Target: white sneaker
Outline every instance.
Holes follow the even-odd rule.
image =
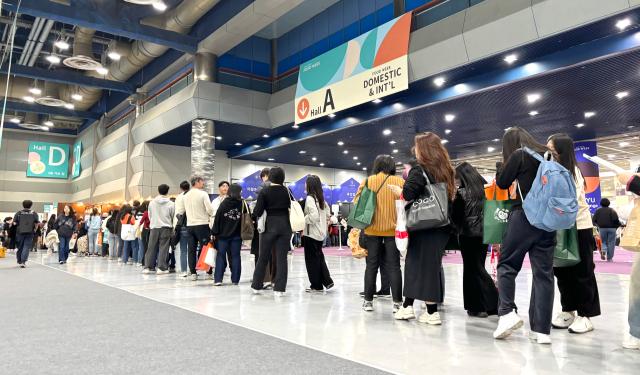
[[[529,335],[529,339],[538,343],[539,344],[544,344],[546,345],[551,344],[551,340],[550,335],[539,333],[530,330]]]
[[[284,297],[286,296],[286,292],[278,291],[274,291],[274,296],[277,297]]]
[[[162,275],[169,274],[169,270],[162,270],[158,269],[156,272],[156,275]]]
[[[633,336],[627,334],[622,344],[623,348],[627,349],[636,350],[640,350],[640,338],[637,338]]]
[[[406,307],[400,307],[398,311],[394,314],[394,318],[397,320],[406,320],[415,319],[415,313],[413,307],[414,306],[408,306]]]
[[[429,314],[429,313],[425,311],[418,319],[419,323],[424,323],[430,325],[441,325],[442,323],[439,312],[437,311],[432,314]]]
[[[190,275],[191,282],[192,281],[197,281],[198,277],[197,273],[194,273]]]
[[[365,311],[370,312],[374,310],[373,305],[373,301],[364,301],[363,306],[362,304],[362,309]]]
[[[518,315],[518,314],[513,311],[508,314],[501,316],[499,319],[499,323],[497,329],[494,331],[493,336],[496,339],[503,339],[509,336],[516,330],[522,327],[523,323],[522,319]]]
[[[118,258],[117,262],[120,263],[122,263],[122,259],[120,258]]]
[[[154,272],[148,268],[144,268],[146,269],[143,269],[142,273],[145,274],[150,274]]]
[[[224,284],[221,282],[216,282],[215,281],[214,286],[221,286]]]
[[[187,272],[182,272],[180,275],[180,277],[185,278],[189,275],[188,274]]]
[[[252,294],[257,295],[261,294],[261,290],[256,289],[252,288],[251,287]]]
[[[394,302],[392,308],[393,315],[394,314],[395,314],[404,306],[402,306],[403,304],[402,303],[398,303]]]
[[[573,323],[568,327],[569,332],[579,334],[586,333],[594,330],[593,324],[588,317],[577,316]]]
[[[572,312],[562,312],[555,317],[552,321],[552,325],[554,328],[561,329],[565,329],[572,325],[576,319],[576,314],[573,310]]]

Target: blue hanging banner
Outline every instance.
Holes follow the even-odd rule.
[[[352,178],[351,178],[343,183],[333,191],[333,203],[352,202],[357,192],[360,185],[360,182]]]
[[[324,184],[322,185],[323,193],[324,197],[326,202],[330,205],[332,205],[334,203],[333,198],[333,189],[328,185]]]
[[[592,214],[598,209],[601,198],[601,189],[600,184],[599,169],[598,165],[584,158],[583,154],[590,156],[597,156],[597,143],[594,141],[589,141],[585,142],[574,142],[574,149],[578,166],[585,180],[586,184],[585,190],[586,194],[586,199]]]
[[[241,195],[243,199],[256,199],[258,191],[263,182],[260,176],[261,171],[258,171],[236,182],[238,184],[242,187],[242,191]]]
[[[291,190],[293,195],[296,200],[300,200],[305,198],[306,196],[306,182],[308,175],[306,175],[297,181],[290,184],[289,185],[290,190]]]

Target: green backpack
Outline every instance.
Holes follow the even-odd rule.
[[[354,228],[363,230],[371,225],[376,208],[377,200],[377,194],[385,184],[389,176],[387,176],[381,185],[379,189],[375,192],[368,188],[368,177],[365,183],[365,185],[355,206],[351,211],[348,217],[348,225]]]

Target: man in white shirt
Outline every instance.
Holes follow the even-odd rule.
[[[204,179],[198,175],[191,178],[191,184],[192,188],[185,194],[176,209],[176,214],[182,214],[186,213],[187,219],[188,247],[188,264],[192,282],[197,280],[196,265],[196,256],[197,250],[209,242],[210,236],[210,228],[209,224],[213,216],[213,208],[208,194],[201,189],[204,187]]]

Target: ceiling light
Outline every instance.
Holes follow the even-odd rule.
[[[442,139],[441,142],[441,144],[447,144],[449,141],[445,139]]]
[[[487,151],[490,153],[495,151],[495,148],[490,146],[490,147],[487,148]]]
[[[101,67],[96,68],[96,72],[101,75],[107,75],[109,71],[107,68],[101,66]]]
[[[237,142],[233,145],[238,146],[242,146],[242,144],[243,143]]]
[[[18,124],[22,121],[19,118],[15,117],[11,119],[10,118],[10,122],[17,124]]]
[[[31,96],[24,96],[22,99],[27,102],[30,103],[31,103],[35,102],[35,98],[34,98]]]
[[[268,161],[275,161],[275,159],[273,158],[268,158]]]
[[[50,127],[54,126],[54,123],[52,121],[48,120],[44,122],[43,125]]]
[[[343,153],[343,154],[347,154],[350,152],[348,150],[344,150]]]
[[[440,76],[441,77],[436,77],[433,81],[434,85],[438,86],[436,87],[441,87],[446,83],[446,79],[444,77]]]
[[[362,170],[365,171],[368,169],[365,167],[363,167]]]
[[[509,54],[511,55],[507,55],[504,59],[504,61],[508,63],[508,64],[512,64],[516,61],[518,60],[518,56],[515,54]]]
[[[317,161],[317,157],[312,157],[312,161]]]
[[[45,131],[49,131],[50,129],[50,127],[46,126],[41,126],[41,130]]]
[[[28,90],[31,94],[36,95],[41,95],[42,91],[42,90],[36,87],[33,87]]]
[[[75,108],[74,104],[70,103],[65,103],[64,106],[65,108],[70,110],[74,110]]]
[[[324,167],[326,165],[324,163],[320,163],[319,165],[320,167]]]
[[[503,130],[506,132],[512,129],[512,127],[508,127]]]
[[[538,115],[540,113],[537,111],[531,111],[530,110],[529,115],[533,117]]]
[[[394,149],[393,148],[392,153],[394,153],[394,154],[399,152],[399,150],[398,149]]]
[[[83,98],[83,96],[79,94],[75,93],[77,94],[73,94],[72,93],[71,98],[76,101],[81,101]]]
[[[256,145],[253,145],[254,148],[260,148],[260,145],[254,144]]]
[[[631,25],[631,21],[629,18],[625,18],[618,21],[615,26],[620,30],[622,31],[629,27]]]
[[[620,142],[619,145],[621,147],[625,147],[629,145],[629,142],[623,141],[624,142]]]
[[[393,132],[389,129],[385,129],[384,131],[383,129],[383,135],[387,136],[391,134]]]
[[[587,119],[592,117],[596,115],[596,114],[597,113],[589,111],[591,112],[586,112],[584,113],[584,117],[587,118]]]
[[[447,129],[444,130],[445,134],[450,134],[452,131],[453,130]]]
[[[361,165],[361,162],[359,162],[355,163],[359,166]]]
[[[493,142],[500,142],[500,139],[499,138],[495,138],[494,140],[493,138]]]
[[[628,96],[629,96],[629,92],[625,91],[621,92],[617,92],[615,96],[619,99],[622,99]]]
[[[358,156],[354,156],[353,159],[354,160],[358,160]]]
[[[268,138],[271,137],[267,134],[263,134],[262,138],[263,137],[264,138]]]
[[[536,102],[540,99],[541,99],[541,94],[537,93],[531,93],[533,94],[528,94],[526,97],[529,104],[532,104]]]
[[[61,40],[59,40],[54,43],[55,47],[56,47],[61,50],[65,50],[69,49],[70,46],[68,42]]]
[[[376,104],[383,102],[382,101],[382,100],[378,98],[371,101]]]
[[[305,150],[301,150],[300,149],[299,154],[306,154],[306,151]]]
[[[221,136],[216,136],[216,140],[221,140],[224,138]]]
[[[456,116],[452,114],[446,114],[444,117],[446,122],[452,122],[455,118]]]
[[[283,142],[288,142],[289,140],[288,138],[283,136],[283,137],[280,138],[280,141]]]
[[[163,1],[159,0],[157,1],[156,1],[152,4],[153,8],[159,11],[165,11],[167,8],[167,6]]]
[[[335,115],[337,114],[332,113],[328,114],[328,116],[329,118],[333,118],[337,116]]]
[[[295,129],[299,129],[299,125],[293,125],[292,128]]]
[[[343,146],[344,144],[344,142],[340,141],[338,141],[337,144],[339,146]]]
[[[392,145],[393,145],[397,143],[396,141],[392,140],[388,143]]]
[[[61,60],[58,56],[54,55],[50,55],[46,57],[46,60],[52,64],[58,64],[62,61]]]
[[[118,52],[114,51],[109,51],[108,54],[107,54],[110,59],[114,61],[119,61],[121,59],[121,55]]]
[[[579,123],[574,126],[577,128],[581,128],[585,126],[584,123]]]

